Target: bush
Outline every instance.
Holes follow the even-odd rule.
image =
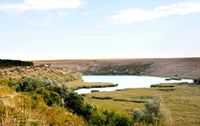
[[[16,91],[17,91],[20,92],[18,91],[25,92],[31,92],[35,91],[39,86],[40,88],[41,82],[41,81],[36,78],[32,77],[28,78],[24,78],[19,81],[17,85],[16,83]]]
[[[160,98],[158,97],[154,97],[154,99],[151,99],[153,100],[147,102],[145,105],[145,110],[143,112],[139,110],[137,110],[137,109],[133,111],[132,116],[133,123],[142,123],[156,125],[160,123],[161,116],[160,111]]]
[[[58,93],[51,91],[49,91],[44,98],[44,99],[48,106],[49,105],[50,106],[54,104],[61,105],[62,103],[62,99],[58,94]]]
[[[131,124],[129,118],[125,116],[117,115],[116,114],[114,121],[115,126],[130,126]]]
[[[131,124],[129,118],[125,116],[114,113],[116,112],[110,111],[105,110],[103,111],[97,111],[93,112],[91,116],[90,121],[89,121],[91,125],[98,126],[130,126]]]
[[[154,115],[158,117],[160,113],[160,99],[156,97],[154,99],[150,101],[145,104],[145,112],[150,115],[154,114]]]
[[[88,121],[93,113],[94,107],[88,104],[84,103],[83,97],[73,92],[69,92],[67,88],[63,87],[60,87],[54,84],[53,84],[51,80],[47,78],[46,80],[42,81],[41,81],[34,77],[27,77],[29,78],[24,78],[18,82],[15,86],[16,90],[19,91],[23,92],[27,92],[36,99],[34,100],[31,101],[35,103],[32,107],[32,108],[35,108],[36,104],[37,104],[36,101],[38,97],[35,96],[35,93],[36,94],[40,95],[48,106],[52,106],[54,104],[61,106],[63,106],[70,109],[75,113],[84,116]]]
[[[86,104],[85,105],[84,100],[82,96],[77,94],[78,93],[72,92],[70,92],[64,99],[64,106],[71,109],[72,111],[73,109],[73,112],[83,116],[87,118],[85,119],[89,119],[94,109],[94,107],[90,106],[92,105]]]
[[[91,105],[87,104],[84,103],[83,97],[73,92],[69,92],[67,88],[58,86],[53,84],[49,79],[47,80],[41,81],[35,78],[23,78],[19,83],[16,88],[17,91],[28,92],[33,93],[31,94],[36,93],[42,96],[47,105],[52,106],[50,105],[56,104],[70,109],[75,113],[81,115],[82,115],[87,119],[89,119],[93,111],[93,107]]]
[[[99,112],[100,111],[97,111],[93,112],[89,121],[90,124],[96,126],[101,126],[105,125],[106,116]]]
[[[132,114],[132,117],[133,123],[137,123],[142,121],[143,119],[144,113],[139,109],[135,109]]]

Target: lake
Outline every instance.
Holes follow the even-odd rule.
[[[186,82],[191,83],[194,81],[190,79],[174,80],[167,81],[165,80],[166,78],[159,77],[145,76],[137,76],[131,75],[127,76],[121,75],[94,75],[90,76],[83,76],[82,78],[84,82],[109,82],[114,84],[118,84],[118,86],[116,87],[111,87],[97,88],[83,89],[79,89],[75,91],[79,94],[89,93],[92,91],[90,90],[108,91],[116,91],[116,89],[136,88],[149,88],[152,84],[169,83],[179,83]]]

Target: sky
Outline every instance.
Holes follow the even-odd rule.
[[[113,58],[158,58],[193,57],[200,57],[200,0],[8,0],[0,0],[0,59],[40,60],[61,59],[90,59]]]

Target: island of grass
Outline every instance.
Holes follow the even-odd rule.
[[[115,87],[119,85],[117,84],[115,84],[107,82],[85,82],[81,80],[73,80],[75,81],[71,81],[66,84],[68,88],[73,89],[71,90],[76,90],[86,88],[84,89],[92,88],[96,88],[111,87]]]

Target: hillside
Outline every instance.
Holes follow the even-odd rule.
[[[33,76],[42,79],[49,79],[55,82],[60,83],[64,83],[70,81],[76,80],[80,80],[82,76],[82,74],[77,72],[78,73],[73,72],[73,73],[63,70],[59,68],[36,67],[32,66],[33,67],[19,67],[1,68],[0,71],[0,80],[14,80],[12,79],[18,80],[22,78],[28,77],[32,77]]]
[[[156,76],[173,76],[177,75],[181,77],[188,78],[195,78],[200,76],[200,58],[170,58],[166,59],[112,59],[92,60],[58,60],[34,61],[34,64],[37,65],[45,64],[49,64],[55,67],[60,67],[67,70],[72,71],[79,71],[86,75],[91,74],[95,74],[93,75],[100,74],[120,74],[133,75],[138,74]]]
[[[0,69],[0,125],[5,126],[30,126],[34,125],[45,126],[83,126],[92,125],[101,126],[103,125],[130,126],[132,120],[125,115],[118,114],[114,112],[87,103],[82,96],[74,92],[74,89],[81,88],[81,87],[88,88],[93,87],[116,86],[110,83],[86,83],[81,80],[81,73],[75,72],[69,72],[64,70],[60,68],[56,68],[44,66],[39,66],[37,67],[34,66],[30,67],[16,67],[4,68]]]

